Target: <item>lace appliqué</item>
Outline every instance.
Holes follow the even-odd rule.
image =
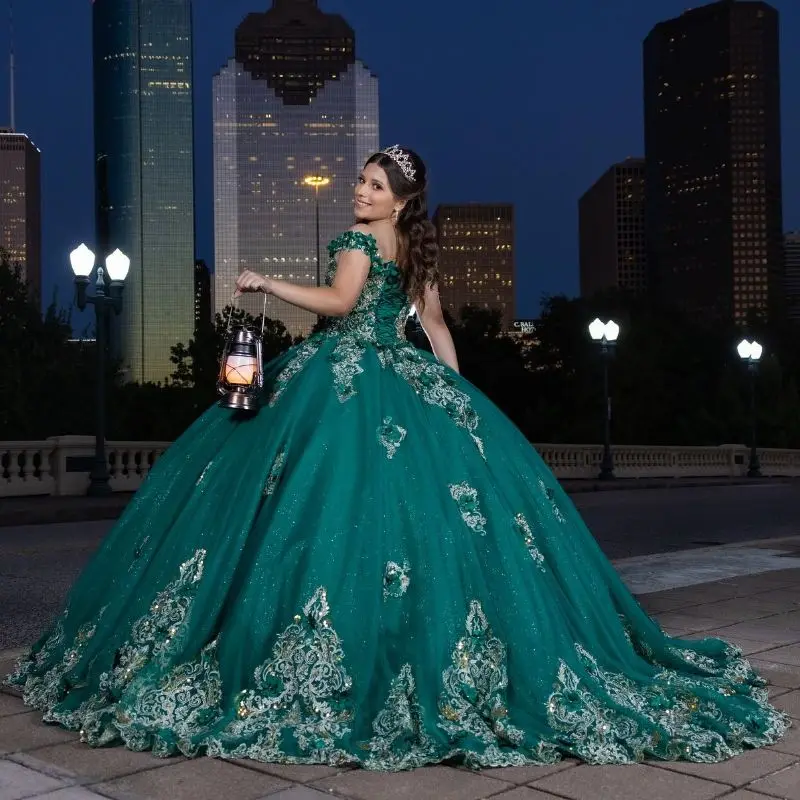
[[[486,532],[484,526],[487,521],[480,511],[477,490],[464,483],[459,484],[454,484],[449,487],[451,495],[456,502],[460,511],[462,518],[469,528],[484,536]]]
[[[410,566],[407,560],[400,564],[390,560],[386,565],[384,573],[383,588],[383,596],[384,600],[390,597],[398,598],[404,595],[410,584]]]
[[[139,560],[142,556],[150,540],[150,535],[146,535],[138,544],[135,549],[131,563],[128,569],[128,572],[133,571],[138,565]]]
[[[285,447],[279,451],[275,458],[265,483],[263,493],[265,497],[270,496],[276,491],[279,482],[282,476],[283,469],[285,465],[286,455]]]
[[[116,664],[112,670],[100,676],[100,688],[116,696],[141,668],[152,659],[165,657],[174,650],[182,635],[191,608],[196,586],[202,578],[206,551],[199,548],[192,557],[181,565],[179,577],[157,594],[148,612],[137,620],[132,627],[130,640],[117,651]]]
[[[740,753],[743,743],[759,746],[775,740],[785,731],[786,720],[755,692],[752,697],[766,717],[766,722],[751,714],[744,716],[742,722],[723,720],[723,712],[717,704],[705,696],[714,691],[713,678],[696,680],[668,669],[655,675],[649,684],[636,683],[622,674],[602,669],[594,657],[577,643],[574,650],[591,686],[562,660],[560,664],[554,692],[548,700],[547,711],[550,725],[561,733],[561,741],[587,762],[597,764],[636,762],[651,754],[664,759],[686,758],[696,762],[716,762]]]
[[[409,664],[404,664],[396,678],[392,680],[386,703],[373,722],[374,735],[370,741],[361,744],[361,748],[370,752],[364,763],[367,768],[384,770],[389,769],[396,770],[417,767],[436,760],[437,749],[431,738],[425,733],[422,708],[418,700],[415,681]]]
[[[49,635],[39,650],[35,653],[29,648],[20,655],[16,662],[13,672],[4,678],[3,682],[5,685],[26,687],[29,683],[32,689],[43,682],[42,672],[46,672],[54,663],[63,646],[65,636],[64,623],[68,616],[67,610],[56,621]],[[49,693],[49,688],[43,688],[44,693]],[[35,704],[30,703],[34,707],[40,707]]]
[[[385,448],[387,458],[391,460],[408,434],[406,429],[392,422],[392,417],[388,416],[383,419],[383,424],[377,428],[377,437],[380,444]]]
[[[486,746],[482,752],[470,751],[467,755],[468,761],[476,765],[494,764],[517,765],[558,761],[560,757],[554,746],[542,741],[535,748],[525,747],[525,733],[510,723],[506,695],[508,684],[505,646],[492,633],[480,603],[472,600],[466,622],[466,635],[458,641],[452,655],[452,664],[443,673],[443,691],[439,698],[440,726],[454,742],[474,737]]]
[[[78,664],[86,647],[95,634],[97,626],[105,611],[105,605],[100,611],[96,620],[84,624],[79,627],[69,647],[65,648],[64,622],[67,618],[67,611],[60,617],[41,649],[32,657],[29,651],[18,660],[15,671],[5,679],[5,684],[23,687],[23,701],[31,707],[47,710],[60,701],[66,692],[67,678]]]
[[[321,335],[316,334],[307,339],[298,346],[293,356],[274,379],[273,387],[268,404],[271,407],[275,406],[294,377],[301,372],[311,358],[316,354],[324,340]]]
[[[438,362],[432,362],[425,358],[412,345],[391,351],[387,350],[379,354],[384,367],[390,365],[422,398],[426,403],[442,408],[456,425],[467,431],[481,455],[485,460],[484,442],[477,434],[480,418],[473,408],[469,396],[458,388],[455,379],[446,366]]]
[[[131,640],[117,651],[113,668],[98,677],[99,692],[72,710],[58,707],[66,694],[65,679],[79,662],[84,648],[93,636],[105,609],[101,609],[97,621],[81,625],[72,644],[65,652],[59,664],[47,670],[42,679],[36,676],[35,672],[41,672],[63,646],[63,627],[58,627],[43,648],[24,666],[28,675],[23,681],[23,696],[26,703],[45,710],[44,721],[58,723],[69,729],[80,730],[81,740],[95,746],[110,744],[125,735],[125,707],[120,698],[137,673],[154,658],[159,658],[166,664],[175,642],[179,639],[190,608],[195,586],[202,576],[205,550],[197,550],[193,557],[180,566],[180,576],[157,595],[148,613],[138,619],[132,627]],[[128,746],[134,747],[139,740],[134,736]],[[140,693],[137,689],[131,696],[135,702]],[[153,743],[154,752],[159,748]],[[144,693],[144,686],[138,688]]]
[[[356,376],[364,371],[360,363],[365,351],[365,345],[352,336],[346,335],[340,338],[329,357],[334,380],[334,385],[338,398],[341,403],[345,402],[356,394],[354,383]]]
[[[344,655],[341,641],[331,625],[325,588],[320,587],[289,626],[278,636],[270,659],[254,671],[255,688],[241,691],[236,702],[237,718],[208,743],[208,754],[230,758],[246,757],[264,761],[343,763],[353,758],[335,746],[335,741],[350,733],[349,721],[352,717],[349,698],[352,681],[342,666]],[[288,735],[293,737],[302,756],[290,756],[284,751]]]
[[[566,524],[566,519],[559,507],[555,497],[555,491],[546,485],[542,479],[539,479],[538,482],[540,489],[551,503],[551,509],[553,516],[560,524]]]
[[[537,546],[530,526],[523,514],[519,513],[514,517],[514,525],[516,529],[523,537],[525,545],[531,557],[541,571],[545,571],[544,563],[545,559]]]
[[[213,464],[213,461],[207,464],[202,471],[194,484],[199,487],[203,482],[205,478]]]
[[[396,267],[379,259],[375,237],[356,231],[349,231],[336,238],[329,246],[330,258],[327,282],[331,284],[337,268],[336,254],[345,250],[357,250],[362,252],[370,259],[370,270],[364,285],[353,309],[344,317],[329,318],[327,322],[326,335],[340,337],[329,357],[334,378],[334,385],[339,401],[344,403],[356,394],[355,378],[364,371],[361,362],[368,344],[396,343],[398,336],[395,329],[388,338],[383,314],[388,310],[395,314],[397,305],[404,306],[407,300],[401,289]],[[386,297],[387,293],[392,295],[391,301]]]
[[[192,741],[193,734],[206,729],[221,716],[222,681],[216,657],[217,639],[203,648],[198,659],[173,668],[155,685],[147,685],[133,695],[123,708],[118,708],[115,718],[115,725],[128,748],[139,751],[151,749],[154,755],[164,757],[172,755],[177,751],[190,756],[198,754],[199,746]]]
[[[336,262],[335,257],[338,252],[349,250],[357,250],[362,252],[369,257],[371,264],[379,260],[377,242],[374,236],[358,231],[349,230],[342,233],[331,241],[328,245],[329,261],[329,266],[328,277],[335,269]]]

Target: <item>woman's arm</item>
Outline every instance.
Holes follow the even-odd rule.
[[[431,344],[434,354],[438,360],[444,363],[458,373],[459,367],[455,349],[451,335],[443,316],[439,296],[438,288],[429,286],[425,289],[424,302],[424,309],[418,313],[422,326]]]
[[[270,278],[248,270],[241,273],[237,280],[237,293],[262,291],[273,295],[295,306],[322,316],[346,316],[356,304],[368,276],[370,267],[370,257],[360,250],[343,250],[338,255],[336,272],[332,286],[304,286],[282,280]],[[360,230],[361,226],[357,226],[352,230]]]

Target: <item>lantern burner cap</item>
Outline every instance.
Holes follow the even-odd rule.
[[[257,336],[253,330],[249,328],[240,328],[235,331],[234,342],[237,344],[251,344],[255,343]]]

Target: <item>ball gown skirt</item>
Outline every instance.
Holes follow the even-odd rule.
[[[333,280],[338,252],[355,248],[370,255],[370,273],[354,310],[266,365],[263,407],[249,415],[213,406],[164,454],[73,587],[63,613],[7,679],[45,719],[75,731],[91,746],[120,744],[159,755],[206,755],[288,763],[356,764],[369,769],[397,770],[456,758],[474,767],[551,763],[569,755],[593,764],[626,763],[649,758],[714,762],[778,740],[789,722],[768,703],[766,687],[737,649],[718,639],[688,641],[670,637],[642,610],[602,553],[568,497],[523,434],[475,386],[403,338],[409,308],[397,266],[380,258],[374,238],[350,231],[331,242],[327,281]]]

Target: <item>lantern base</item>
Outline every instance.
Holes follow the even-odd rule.
[[[224,408],[245,411],[254,411],[258,410],[259,404],[258,396],[251,394],[242,392],[230,391],[225,393],[218,402],[218,405]]]

